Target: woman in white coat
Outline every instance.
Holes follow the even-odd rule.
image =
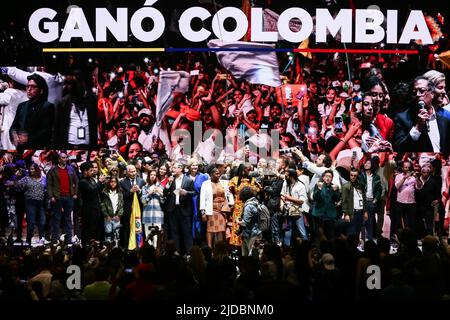
[[[221,174],[217,167],[211,166],[208,171],[210,178],[211,179],[204,182],[201,188],[200,195],[200,206],[199,206],[203,221],[207,221],[207,229],[206,236],[208,247],[213,248],[213,239],[216,241],[225,239],[225,234],[228,215],[231,211],[228,206],[233,204],[233,201],[226,185],[223,181],[220,181]]]

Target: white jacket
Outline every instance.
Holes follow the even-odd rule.
[[[212,184],[211,180],[206,180],[202,185],[200,193],[200,207],[199,205],[200,210],[205,210],[206,215],[213,215],[213,193]],[[227,201],[229,206],[234,205],[234,198],[228,187],[228,181],[224,180],[220,180],[220,182],[224,188]]]
[[[8,71],[7,75],[12,79],[17,82],[23,85],[27,85],[28,82],[27,77],[35,73],[43,77],[47,83],[49,91],[48,96],[48,101],[56,105],[62,98],[64,81],[64,76],[58,73],[59,74],[54,75],[44,72],[37,71],[32,73],[19,69],[15,67],[8,67]]]
[[[0,92],[0,103],[1,109],[0,122],[1,126],[0,131],[0,145],[1,149],[8,150],[16,150],[10,139],[9,131],[15,117],[18,105],[23,102],[28,100],[27,96],[25,91],[20,90],[12,88],[7,88],[4,92]]]

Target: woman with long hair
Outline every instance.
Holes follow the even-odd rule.
[[[251,187],[256,194],[260,189],[256,182],[256,178],[249,178],[249,174],[252,169],[252,165],[247,163],[247,164],[242,163],[239,166],[237,173],[237,175],[232,178],[229,183],[229,190],[233,195],[235,200],[233,212],[232,217],[232,225],[230,243],[232,245],[240,247],[242,246],[242,239],[239,233],[240,225],[240,221],[242,217],[244,203],[239,197],[240,192],[246,187]]]
[[[123,214],[124,205],[123,196],[121,189],[119,186],[119,182],[117,176],[111,176],[107,182],[104,189],[100,194],[101,200],[101,208],[105,221],[104,220],[105,230],[105,237],[107,241],[113,241],[117,243],[119,242],[119,231],[121,227],[120,219]]]
[[[29,176],[26,176],[18,181],[18,189],[24,191],[25,201],[25,208],[27,224],[27,233],[26,242],[30,244],[34,234],[34,228],[36,224],[38,225],[39,237],[39,243],[44,245],[45,241],[44,237],[45,215],[45,209],[44,209],[46,189],[46,179],[42,175],[40,167],[36,164],[32,163],[29,168]]]
[[[161,207],[161,200],[163,196],[163,192],[164,188],[158,180],[157,177],[157,171],[158,170],[154,169],[149,172],[146,183],[142,190],[141,200],[143,205],[142,218],[142,222],[147,238],[152,234],[151,240],[155,248],[157,248],[158,242],[158,232],[161,231],[164,223],[164,212]]]
[[[198,161],[193,157],[189,162],[187,167],[189,171],[188,176],[193,180],[196,193],[192,198],[194,211],[194,216],[192,226],[192,234],[194,239],[201,239],[205,232],[204,228],[202,228],[200,213],[199,206],[200,200],[199,196],[203,183],[209,179],[208,174],[200,172],[200,165]]]
[[[165,187],[168,182],[169,179],[168,178],[170,174],[170,164],[166,162],[166,163],[161,164],[158,169],[157,176],[157,178],[162,187]]]

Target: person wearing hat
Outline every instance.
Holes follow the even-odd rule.
[[[152,122],[153,118],[151,112],[151,110],[146,108],[141,109],[138,114],[140,131],[138,138],[138,140],[143,146],[144,150],[149,150],[151,147],[153,141],[152,138],[151,131],[153,124]]]
[[[26,88],[26,93],[29,100],[21,103],[17,106],[17,110],[13,121],[10,128],[10,137],[13,144],[17,149],[44,149],[50,147],[52,137],[52,133],[55,117],[55,108],[53,104],[48,101],[48,88],[47,84],[43,78],[37,74],[33,74],[27,77],[28,81]]]

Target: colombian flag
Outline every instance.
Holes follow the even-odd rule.
[[[137,193],[134,193],[134,196],[132,206],[132,210],[130,220],[130,232],[128,248],[130,250],[135,250],[138,246],[140,247],[143,243],[142,235],[141,212],[139,203]]]

